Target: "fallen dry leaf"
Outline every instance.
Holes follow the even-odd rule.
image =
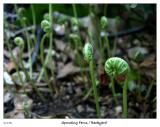
[[[63,78],[67,76],[72,75],[78,72],[80,72],[80,68],[75,66],[74,66],[72,62],[71,62],[67,64],[61,69],[59,70],[58,71],[57,77],[58,79]]]
[[[23,112],[18,112],[14,114],[13,119],[25,119],[25,116]]]
[[[150,68],[151,66],[155,66],[156,63],[155,58],[156,58],[155,54],[152,54],[144,60],[140,65],[140,67],[145,67]]]
[[[66,45],[63,41],[55,39],[55,43],[57,50],[64,51],[64,50],[66,46]]]
[[[156,74],[156,58],[155,54],[152,54],[144,60],[140,65],[140,67],[142,71],[143,72],[144,72],[146,76],[151,76],[149,77],[155,78]]]
[[[6,71],[7,70],[9,72],[11,72],[14,68],[15,70],[15,65],[13,61],[11,61],[5,64]]]
[[[14,99],[14,103],[16,111],[17,110],[23,110],[24,109],[24,105],[28,104],[27,105],[28,109],[31,109],[32,108],[33,100],[28,97],[24,94],[18,94]]]

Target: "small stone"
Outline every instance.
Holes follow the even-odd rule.
[[[89,113],[88,116],[88,118],[95,118],[96,117],[94,113]]]
[[[6,94],[5,92],[4,99],[4,103],[6,103],[10,101],[12,98],[13,100],[13,96],[14,97],[12,93],[8,92]]]
[[[116,114],[118,114],[122,112],[122,107],[121,106],[117,106],[116,108],[115,106],[115,110]]]
[[[38,101],[37,106],[40,106],[42,104],[39,102]]]
[[[69,100],[70,98],[69,94],[68,96],[67,94],[65,97],[65,100]]]
[[[134,45],[138,45],[142,43],[137,39],[136,38],[133,42]]]
[[[25,119],[25,116],[23,112],[18,112],[20,113],[16,114],[15,115],[13,118],[14,119]]]
[[[65,119],[70,119],[69,116],[65,116]]]
[[[72,85],[71,83],[67,83],[67,87],[68,85],[67,89],[69,94],[73,94],[73,90]]]
[[[116,49],[115,54],[116,55],[122,54],[122,51],[120,49]]]
[[[61,25],[57,24],[55,26],[54,24],[54,29],[56,33],[56,34],[61,36],[65,34],[65,25]]]
[[[4,76],[4,80],[7,84],[12,85],[15,83],[13,82],[11,77],[8,72],[4,72],[3,76],[4,74],[3,78]]]
[[[95,109],[92,108],[87,105],[86,110],[88,112],[93,112],[91,113],[95,112]]]
[[[84,109],[82,105],[78,105],[77,107],[77,111],[80,113],[81,113],[85,110]]]
[[[14,105],[16,110],[23,110],[26,106],[28,110],[31,109],[33,102],[33,100],[29,98],[29,97],[24,94],[18,94],[14,99]]]
[[[128,105],[130,106],[130,107],[134,105],[130,102],[129,103]]]
[[[106,106],[102,106],[101,109],[101,117],[105,117],[106,111]]]
[[[119,38],[117,41],[118,44],[122,45],[124,41],[123,40],[122,38]]]
[[[83,95],[82,89],[79,87],[77,88],[75,88],[75,93],[76,91],[77,96],[79,96]]]

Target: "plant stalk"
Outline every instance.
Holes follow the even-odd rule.
[[[73,4],[72,3],[73,11],[75,18],[77,18],[77,13],[76,6],[77,5]]]
[[[39,96],[42,101],[45,102],[46,101],[42,94],[40,93],[36,85],[35,85],[30,78],[29,74],[28,73],[25,68],[23,63],[21,59],[20,61],[22,68],[23,69],[25,74],[28,81],[31,81],[30,83],[31,85],[35,90]],[[22,55],[21,58],[22,60]],[[21,54],[22,54],[22,53],[21,52]]]
[[[118,105],[118,102],[117,97],[115,92],[114,81],[114,77],[111,78],[111,83],[112,95],[113,95],[116,106]]]
[[[9,42],[7,42],[7,46],[9,49],[10,54],[15,66],[16,70],[18,74],[18,76],[23,87],[23,90],[26,95],[27,95],[24,85],[24,83],[21,76],[19,71],[18,64],[16,61],[16,58],[14,56],[10,46]]]
[[[127,91],[128,79],[126,78],[123,88],[123,118],[127,118],[128,111],[127,108]]]
[[[30,68],[29,67],[30,73],[30,78],[32,78],[32,71],[33,73],[32,66],[32,62],[31,49],[31,43],[29,35],[27,30],[25,30],[24,33],[26,37],[27,41],[27,45],[29,54],[29,58]],[[20,22],[23,28],[24,26],[24,28],[27,27],[26,23],[23,22],[21,18],[20,17]],[[17,14],[18,14],[18,8],[16,4],[15,5],[15,9]]]
[[[90,72],[90,73],[92,84],[94,95],[96,106],[97,117],[100,118],[101,115],[100,112],[99,99],[97,91],[96,82],[94,75],[94,69],[93,60],[91,60],[89,64]]]
[[[35,27],[35,29],[32,30],[32,32],[34,36],[34,41],[36,45],[36,38],[35,33],[36,25],[36,18],[35,9],[33,4],[31,4],[31,8],[32,14],[33,24]]]

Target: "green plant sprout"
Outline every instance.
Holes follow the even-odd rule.
[[[72,29],[73,31],[79,33],[79,26],[78,19],[74,17],[70,19],[72,20],[71,21]]]
[[[61,16],[57,19],[57,23],[61,25],[63,24],[66,25],[67,20],[67,16],[65,15],[59,15]]]
[[[107,16],[102,16],[100,22],[101,26],[101,30],[102,28],[103,30],[107,27],[108,23],[108,21],[106,17]]]
[[[82,75],[84,82],[85,80],[84,73],[82,69],[81,56],[79,52],[78,51],[81,49],[79,49],[81,45],[82,45],[81,40],[78,34],[74,33],[70,34],[69,36],[71,40],[70,39],[70,44],[72,47],[73,43],[71,41],[75,42],[74,43],[75,50],[76,49],[78,49],[74,51],[77,51],[76,53],[77,56],[75,60],[80,68],[81,77]],[[87,88],[87,84],[85,87]]]
[[[83,50],[84,54],[84,58],[89,64],[90,73],[92,84],[94,95],[96,106],[97,117],[100,118],[101,114],[100,113],[99,98],[97,91],[96,85],[96,81],[94,75],[94,71],[93,56],[93,48],[91,44],[90,43],[86,43]]]
[[[114,79],[118,77],[119,76],[125,76],[125,79],[123,87],[123,117],[126,118],[127,118],[127,113],[128,115],[127,110],[127,91],[128,77],[129,67],[128,63],[124,60],[118,57],[112,57],[108,59],[105,63],[105,67],[104,67],[107,74],[110,76],[112,85],[112,90],[113,96],[115,100],[116,104],[118,103],[115,91],[114,84]]]
[[[18,67],[18,64],[14,55],[11,49],[11,47],[9,43],[10,42],[6,43],[8,48],[9,48],[9,52],[11,55],[11,59],[13,60],[16,70],[16,71],[18,74],[19,79],[21,84],[23,85],[24,83],[22,79],[22,74],[21,76],[20,71]],[[24,94],[25,92],[26,94],[25,89],[22,89],[24,90]]]
[[[33,4],[31,4],[32,18],[33,19],[33,25],[36,26],[36,14],[35,14],[35,9]],[[35,30],[35,29],[34,29]],[[35,32],[35,31],[34,32]]]
[[[43,54],[44,50],[44,46],[45,38],[49,36],[49,34],[51,31],[51,25],[49,21],[45,20],[44,19],[41,23],[41,28],[47,33],[45,34],[44,34],[41,40],[40,51],[40,56],[43,67],[42,68],[40,74],[38,78],[38,83],[40,81],[45,71],[46,66],[48,62],[50,55],[48,56],[47,54],[48,57],[46,58],[49,58],[44,61],[44,55]]]
[[[79,26],[78,19],[74,17],[72,18],[71,19],[72,28],[73,30],[75,32],[70,34],[70,38],[72,38],[75,44],[75,48],[78,50],[82,48],[82,43],[79,30]],[[72,43],[71,44],[72,46]],[[78,51],[78,53],[79,53],[79,52]]]
[[[49,13],[45,13],[43,16],[43,19],[49,21]]]
[[[42,20],[41,24],[41,28],[46,32],[43,36],[40,43],[40,56],[41,62],[43,65],[44,61],[44,54],[43,56],[44,50],[44,45],[45,39],[49,37],[49,33],[51,30],[51,25],[49,21],[49,13],[45,13],[43,17],[45,19],[43,20]]]
[[[72,4],[73,9],[73,13],[75,17],[76,18],[77,18],[77,14],[76,5],[74,4]]]
[[[29,34],[27,30],[25,30],[24,33],[26,37],[27,41],[27,45],[29,54],[29,58],[30,68],[29,67],[30,71],[30,77],[32,80],[32,75],[33,71],[32,66],[32,58],[31,53],[32,55],[31,45],[32,45]],[[26,23],[27,19],[24,15],[25,13],[25,9],[24,8],[20,8],[18,9],[17,5],[15,5],[15,9],[17,14],[18,14],[19,19],[22,26],[23,27],[25,28],[27,25]]]
[[[35,29],[32,30],[32,31],[34,38],[34,42],[36,45],[36,35],[35,37],[36,31],[36,16],[35,9],[33,4],[31,4],[32,18],[33,26],[34,24]]]
[[[46,68],[46,66],[51,58],[52,56],[52,47],[53,39],[52,34],[53,36],[52,31],[52,4],[49,4],[49,21],[47,20],[43,20],[41,23],[41,27],[46,33],[43,37],[41,41],[41,47],[40,45],[41,49],[40,47],[41,52],[40,50],[41,54],[40,54],[42,65],[43,63],[43,66],[41,70],[40,74],[38,78],[38,82],[40,81],[44,73],[45,73],[45,77],[49,88],[50,90],[50,92],[53,98],[54,94],[53,96],[53,89],[51,84],[50,84]],[[46,57],[45,61],[44,62],[44,58],[43,54],[44,50],[43,45],[44,45],[44,41],[47,36],[49,36],[49,51]]]
[[[16,37],[14,40],[15,43],[20,48],[20,57],[19,60],[21,64],[22,64],[22,54],[23,54],[23,50],[24,50],[24,40],[21,37]],[[24,83],[23,80],[21,81],[22,77],[21,73],[20,75],[18,74],[18,76],[20,78],[20,81],[21,81],[23,88],[25,94],[28,94],[26,93],[25,86],[24,86]],[[23,69],[25,70],[24,68]],[[23,65],[22,65],[23,66]],[[21,76],[20,75],[21,75]],[[21,77],[21,78],[20,77]]]
[[[77,12],[76,5],[74,4],[72,4],[73,9],[73,13],[74,17],[72,19],[71,17],[71,22],[73,30],[76,32],[77,32],[77,33],[79,36],[80,37],[80,33],[79,28],[79,24]],[[80,40],[80,48],[82,48],[82,42],[81,37]]]
[[[42,20],[41,24],[41,28],[45,31],[43,32],[49,33],[47,32],[51,32],[51,22],[47,20]]]
[[[22,56],[24,48],[24,40],[20,37],[16,37],[14,40],[15,43],[18,47],[19,45],[20,51],[20,60],[19,60],[21,64],[22,68],[22,69],[24,72],[28,81],[32,81],[31,80],[27,71],[24,66],[24,64],[22,60]],[[46,101],[45,100],[43,96],[39,91],[37,87],[35,86],[33,82],[31,82],[32,87],[36,90],[37,93],[40,97],[42,101]],[[19,77],[22,84],[24,86],[23,84],[25,83],[23,83],[22,78],[19,73],[19,71],[17,71],[18,73],[18,77]],[[25,94],[26,94],[25,88],[23,87]],[[14,57],[13,59],[15,59]]]
[[[24,101],[23,106],[23,111],[24,113],[26,118],[30,118],[29,105],[27,101]]]
[[[70,37],[73,41],[75,45],[75,47],[77,50],[76,54],[77,56],[75,60],[76,62],[77,60],[79,67],[80,65],[80,72],[83,79],[85,82],[84,72],[82,71],[82,67],[81,56],[80,51],[82,51],[83,46],[80,34],[79,28],[79,24],[77,12],[76,5],[74,4],[72,4],[73,9],[73,13],[74,17],[71,18],[71,21],[72,29],[74,33],[70,34]],[[87,85],[85,85],[85,86],[87,90]],[[71,45],[72,47],[72,42]]]
[[[13,39],[15,40],[14,41],[17,46],[19,46],[20,50],[21,53],[23,53],[24,47],[24,41],[21,37],[17,37]],[[23,54],[21,54],[21,55],[22,55]]]
[[[23,63],[22,60],[22,56],[24,49],[24,41],[21,37],[18,37],[14,38],[14,40],[15,44],[19,47],[20,51],[20,60],[18,60],[22,63]]]
[[[105,43],[107,47],[107,53],[109,58],[111,55],[110,46],[106,31],[106,29],[108,25],[108,20],[106,16],[102,16],[100,20],[101,32],[101,39],[100,48],[102,49],[100,49],[102,57],[102,58],[106,57],[104,55],[104,47],[103,49]]]

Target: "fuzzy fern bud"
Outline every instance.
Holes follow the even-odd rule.
[[[26,17],[22,17],[21,20],[24,24],[27,22],[27,18]]]
[[[57,22],[60,24],[64,24],[67,20],[67,16],[63,15],[60,15]]]
[[[75,17],[71,19],[71,22],[73,26],[78,26],[78,21]]]
[[[19,46],[22,51],[23,51],[24,47],[24,40],[20,37],[16,37],[14,40],[15,44]]]
[[[47,20],[43,20],[41,23],[41,28],[47,33],[51,31],[51,23]]]
[[[71,39],[75,42],[79,42],[80,40],[80,39],[79,35],[75,34],[70,34],[69,37]]]
[[[93,47],[92,46],[89,42],[85,44],[83,51],[85,60],[88,62],[90,62],[93,58]]]
[[[107,17],[103,16],[102,18],[101,16],[100,24],[102,29],[105,29],[107,27],[108,23]]]
[[[25,8],[21,7],[22,8],[19,8],[17,12],[19,17],[20,18],[24,17],[26,11]]]
[[[50,20],[49,17],[49,13],[45,13],[43,17],[45,21],[46,20],[49,21]]]
[[[116,77],[122,75],[126,75],[127,74],[129,70],[129,66],[127,62],[124,60],[118,57],[112,57],[108,59],[105,63],[105,67],[104,67],[107,74],[110,76]]]
[[[71,19],[72,30],[75,32],[79,31],[78,30],[78,28],[79,24],[78,21],[75,17]]]

